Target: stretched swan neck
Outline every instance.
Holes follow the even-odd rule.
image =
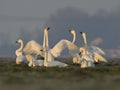
[[[82,32],[80,32],[82,36],[84,41],[84,45],[87,46],[87,40],[86,33]]]
[[[50,28],[48,26],[46,29],[45,27],[44,33],[43,44],[43,48],[46,48],[44,47],[49,48],[49,44],[48,35],[48,31]]]
[[[77,42],[76,41],[76,34],[75,30],[69,30],[69,31],[73,36],[72,44],[73,43]]]
[[[86,33],[82,32],[80,32],[83,38],[84,42],[85,48],[85,54],[87,54],[87,50],[86,52],[87,49],[88,51],[87,46],[88,48],[87,44],[87,40]]]
[[[48,51],[49,47],[48,34],[48,30],[51,28],[46,28],[44,31],[44,39],[43,43],[44,53],[44,66],[47,66],[48,64]]]
[[[16,42],[20,44],[20,48],[16,50],[21,51],[23,50],[23,45],[24,47],[23,42],[21,39],[19,42]]]

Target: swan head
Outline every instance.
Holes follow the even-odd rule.
[[[46,27],[45,30],[46,31],[50,30],[50,27]]]
[[[86,35],[85,32],[81,32],[80,31],[81,35]]]
[[[69,30],[70,33],[74,35],[75,34],[76,34],[75,30]]]
[[[50,27],[45,28],[48,30],[50,30]]]
[[[24,42],[20,39],[19,39],[15,42],[17,43],[21,43]]]
[[[79,50],[79,54],[85,54],[85,48],[83,47],[82,46]]]

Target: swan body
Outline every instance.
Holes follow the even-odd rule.
[[[31,60],[28,65],[30,67],[41,66],[39,67],[43,66],[44,60]]]
[[[23,62],[24,63],[28,63],[28,62],[25,57],[26,56],[21,55],[19,56],[17,56],[16,59],[16,64],[21,64]]]

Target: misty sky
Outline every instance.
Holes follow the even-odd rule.
[[[120,0],[0,0],[0,56],[15,56],[15,51],[18,47],[19,46],[15,44],[15,41],[19,38],[23,38],[25,43],[29,40],[33,39],[37,41],[42,44],[43,36],[43,29],[48,26],[52,28],[49,34],[49,39],[51,47],[55,45],[58,41],[64,38],[71,40],[72,40],[72,38],[68,31],[70,29],[75,29],[77,33],[77,40],[76,44],[80,46],[83,44],[81,38],[79,34],[80,31],[85,31],[87,34],[89,39],[89,43],[95,39],[97,38],[101,38],[102,42],[99,46],[109,51],[110,49],[113,54],[112,50],[115,49],[116,50],[120,49],[120,39],[119,41],[120,35],[120,9],[119,11],[120,5]],[[117,52],[118,55],[120,52],[118,51]]]

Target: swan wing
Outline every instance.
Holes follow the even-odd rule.
[[[66,42],[64,40],[60,40],[50,51],[53,56],[56,57],[60,56],[62,52],[66,47]]]
[[[93,52],[96,52],[100,54],[105,55],[105,52],[100,48],[96,46],[91,46]]]
[[[42,46],[35,41],[34,40],[30,40],[32,41],[29,41],[26,45],[23,50],[25,54],[32,54],[33,53],[42,55],[42,52],[40,51],[42,48]]]
[[[56,57],[60,56],[63,50],[68,49],[71,56],[72,54],[72,56],[79,52],[79,50],[77,46],[71,42],[67,40],[63,40],[65,39],[61,40],[50,50],[53,56]]]
[[[72,56],[76,56],[76,53],[79,53],[79,47],[77,46],[73,43],[67,40],[65,40],[67,48],[68,48],[70,56],[71,55]]]
[[[108,62],[104,57],[99,54],[95,52],[94,51],[93,57],[96,62],[100,61],[103,62]]]

